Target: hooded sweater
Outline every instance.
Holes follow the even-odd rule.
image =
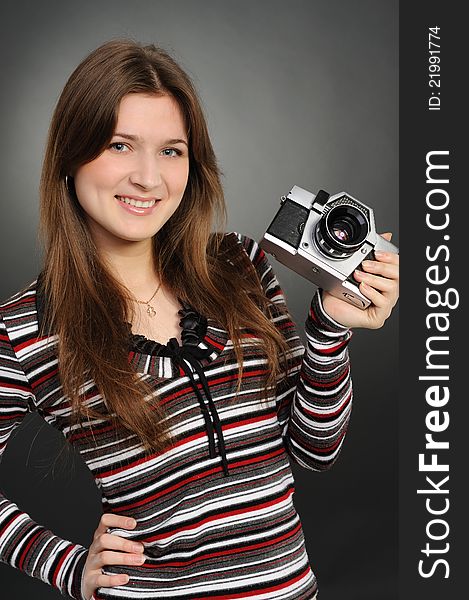
[[[103,511],[133,517],[138,525],[133,529],[108,528],[108,532],[143,544],[146,559],[142,566],[105,565],[101,571],[106,574],[127,573],[130,581],[125,585],[96,588],[93,599],[262,600],[306,600],[314,597],[318,586],[308,558],[300,518],[293,505],[294,484],[290,460],[314,472],[330,468],[340,452],[349,421],[352,402],[352,389],[347,346],[352,333],[329,317],[323,309],[320,290],[313,296],[305,325],[306,348],[286,308],[285,297],[265,253],[250,237],[229,233],[254,266],[262,290],[276,308],[271,319],[288,343],[288,371],[278,376],[275,389],[264,397],[267,356],[251,331],[242,331],[243,371],[240,391],[236,390],[240,367],[227,331],[214,320],[200,314],[187,303],[181,309],[181,345],[174,337],[165,345],[129,332],[129,361],[140,376],[150,383],[163,410],[173,441],[163,452],[147,454],[136,434],[112,424],[106,404],[92,380],[85,382],[83,402],[103,415],[101,419],[88,420],[82,427],[70,425],[71,406],[60,385],[56,350],[57,336],[39,334],[47,300],[38,279],[0,305],[0,459],[11,435],[29,412],[37,412],[75,447],[90,470],[101,493]],[[88,548],[61,538],[35,520],[0,492],[0,560],[58,589],[65,597],[84,600],[81,585]]]

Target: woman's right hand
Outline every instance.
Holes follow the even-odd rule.
[[[128,517],[116,515],[111,513],[104,513],[94,534],[93,541],[90,547],[84,569],[81,592],[84,599],[90,600],[97,587],[111,587],[127,583],[129,578],[126,574],[105,575],[101,572],[101,568],[107,565],[141,565],[146,561],[143,552],[144,548],[143,544],[126,539],[116,535],[107,533],[108,527],[115,527],[132,530],[136,525],[136,521]]]

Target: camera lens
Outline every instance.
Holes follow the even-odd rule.
[[[349,256],[359,248],[367,237],[369,230],[369,223],[366,214],[356,206],[350,204],[342,203],[333,207],[321,218],[316,229],[316,241],[319,248],[322,252],[333,258],[343,258]]]
[[[344,220],[345,221],[339,221],[333,224],[332,229],[332,233],[337,239],[343,243],[349,242],[353,237],[353,226],[352,226]]]

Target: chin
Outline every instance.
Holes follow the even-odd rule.
[[[127,236],[129,235],[124,236],[120,236],[123,241],[137,243],[141,243],[148,242],[152,239],[154,234],[146,236]]]

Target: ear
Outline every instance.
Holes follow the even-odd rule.
[[[393,235],[392,232],[385,232],[387,233],[378,234],[382,237],[388,241],[391,241],[392,235]]]

